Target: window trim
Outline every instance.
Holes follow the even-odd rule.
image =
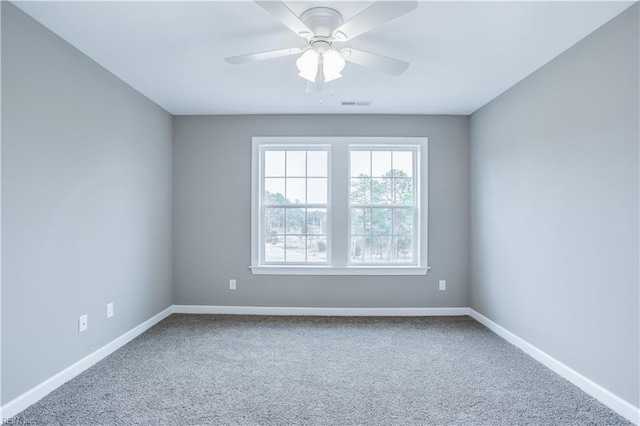
[[[255,275],[424,275],[429,271],[428,259],[428,137],[289,137],[257,136],[252,138],[251,181],[251,270]],[[349,259],[344,259],[344,264],[261,264],[260,236],[261,222],[260,199],[262,192],[262,172],[263,164],[261,152],[263,146],[291,146],[295,145],[328,145],[330,155],[338,146],[348,153],[351,145],[373,146],[380,145],[418,146],[415,161],[418,166],[415,170],[416,196],[415,213],[421,220],[415,223],[417,227],[416,263],[408,265],[398,264],[383,265],[379,264],[362,264],[350,263]],[[328,156],[328,214],[335,209],[335,196],[332,183],[336,165],[332,160],[333,155]],[[335,253],[336,233],[329,214],[328,219],[328,233],[327,237],[328,247]],[[350,212],[349,203],[346,199],[346,211]],[[346,172],[348,176],[348,157]],[[327,261],[331,263],[329,256]]]

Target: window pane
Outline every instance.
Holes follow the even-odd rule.
[[[264,182],[264,204],[284,204],[286,201],[284,196],[285,192],[285,179],[281,178],[265,178]]]
[[[265,218],[264,222],[265,230],[265,238],[267,242],[270,242],[270,237],[274,235],[284,234],[285,226],[284,227],[285,221],[284,209],[280,208],[265,208]]]
[[[371,237],[352,237],[351,240],[350,254],[351,262],[371,262]]]
[[[393,182],[395,199],[395,204],[400,204],[409,205],[413,204],[413,180],[410,178],[394,178]]]
[[[370,151],[350,151],[350,173],[351,177],[367,176],[371,176],[370,165]]]
[[[280,243],[274,244],[265,243],[264,248],[264,260],[267,262],[284,262],[284,241],[282,238]]]
[[[350,198],[352,203],[361,204],[367,204],[370,202],[371,190],[371,179],[367,178],[352,178],[350,188]]]
[[[269,177],[285,177],[285,151],[265,151],[264,156],[264,176]]]
[[[394,237],[395,255],[395,260],[398,262],[412,262],[412,240],[411,236],[402,236],[398,237]]]
[[[265,261],[274,262],[284,261],[284,235],[285,213],[283,208],[265,208],[265,237],[264,244]]]
[[[327,170],[327,151],[307,151],[307,176],[318,177],[328,177]]]
[[[306,220],[306,228],[307,234],[327,234],[327,209],[307,209]]]
[[[307,209],[301,208],[286,208],[286,234],[305,234],[305,210]]]
[[[305,256],[306,236],[286,236],[286,251],[285,260],[288,262],[305,262]]]
[[[393,235],[411,235],[413,230],[413,209],[403,208],[399,209],[395,209],[393,217]]]
[[[393,199],[392,188],[392,178],[378,178],[372,180],[371,201],[372,204],[392,204]]]
[[[306,202],[305,179],[303,178],[286,178],[286,202],[293,204],[303,204]]]
[[[394,176],[407,177],[413,177],[413,151],[393,151],[393,162]]]
[[[392,220],[391,222],[392,209],[387,209],[377,208],[372,210],[371,214],[372,216],[371,223],[372,221],[372,235],[392,235]]]
[[[391,151],[372,151],[372,177],[391,176]]]
[[[308,178],[307,181],[307,204],[327,204],[327,178]]]
[[[353,208],[351,211],[351,235],[370,235],[371,231],[371,209]]]
[[[392,237],[388,236],[373,236],[372,239],[372,262],[388,262],[392,260],[393,254]]]
[[[286,173],[287,177],[297,176],[298,177],[303,177],[306,175],[305,158],[306,151],[286,151]]]
[[[311,236],[307,238],[307,262],[327,262],[327,247],[326,236]]]

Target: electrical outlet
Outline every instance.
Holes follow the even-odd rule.
[[[230,290],[235,290],[236,288],[236,280],[234,279],[230,279],[229,286]]]
[[[80,315],[78,322],[78,330],[79,332],[83,332],[87,330],[88,328],[88,315],[86,314],[81,316]]]
[[[446,280],[439,280],[439,290],[441,291],[445,291],[446,289]]]
[[[113,302],[106,304],[106,314],[107,318],[109,318],[113,317],[114,313],[113,308]]]

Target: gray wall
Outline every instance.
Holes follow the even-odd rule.
[[[469,149],[468,116],[381,116],[343,115],[301,116],[187,116],[174,118],[174,303],[180,304],[274,306],[355,307],[442,307],[469,306]],[[429,136],[429,265],[433,268],[426,276],[380,277],[258,276],[250,273],[250,206],[251,136],[324,136]],[[447,291],[437,291],[437,279],[447,279]],[[228,290],[229,278],[238,279],[236,291]]]
[[[637,406],[639,402],[639,293],[639,123],[638,8],[637,4],[471,116],[472,270],[471,307],[602,386]]]
[[[638,9],[637,5],[469,118],[457,116],[231,116],[174,118],[8,3],[2,1],[2,342],[2,404],[7,402],[172,304],[351,307],[472,307],[613,392],[638,405],[638,233],[638,153]],[[433,268],[426,277],[348,277],[254,276],[250,272],[250,180],[251,140],[253,136],[429,136],[429,264]],[[89,313],[89,331],[77,334],[77,316]],[[105,303],[115,302],[115,318],[105,319]],[[437,279],[448,279],[448,291],[437,291]],[[228,291],[228,279],[238,279],[238,290]],[[172,184],[174,241],[172,245]]]
[[[170,115],[7,2],[2,2],[2,304],[2,404],[9,401],[119,336],[172,304],[171,238],[172,120]],[[81,335],[77,330],[78,315],[89,314],[89,330]],[[107,302],[115,303],[115,317],[106,320]]]

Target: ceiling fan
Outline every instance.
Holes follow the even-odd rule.
[[[305,39],[307,46],[303,48],[295,47],[224,58],[226,62],[234,65],[293,55],[299,55],[296,63],[300,76],[308,81],[307,92],[321,90],[324,83],[342,77],[341,72],[345,66],[346,61],[396,76],[401,74],[410,66],[407,62],[372,53],[350,48],[337,48],[335,44],[346,42],[383,24],[409,12],[417,7],[417,0],[409,1],[377,1],[346,22],[338,11],[329,7],[313,7],[303,12],[299,17],[281,1],[255,1],[255,3],[271,14],[299,36]]]

